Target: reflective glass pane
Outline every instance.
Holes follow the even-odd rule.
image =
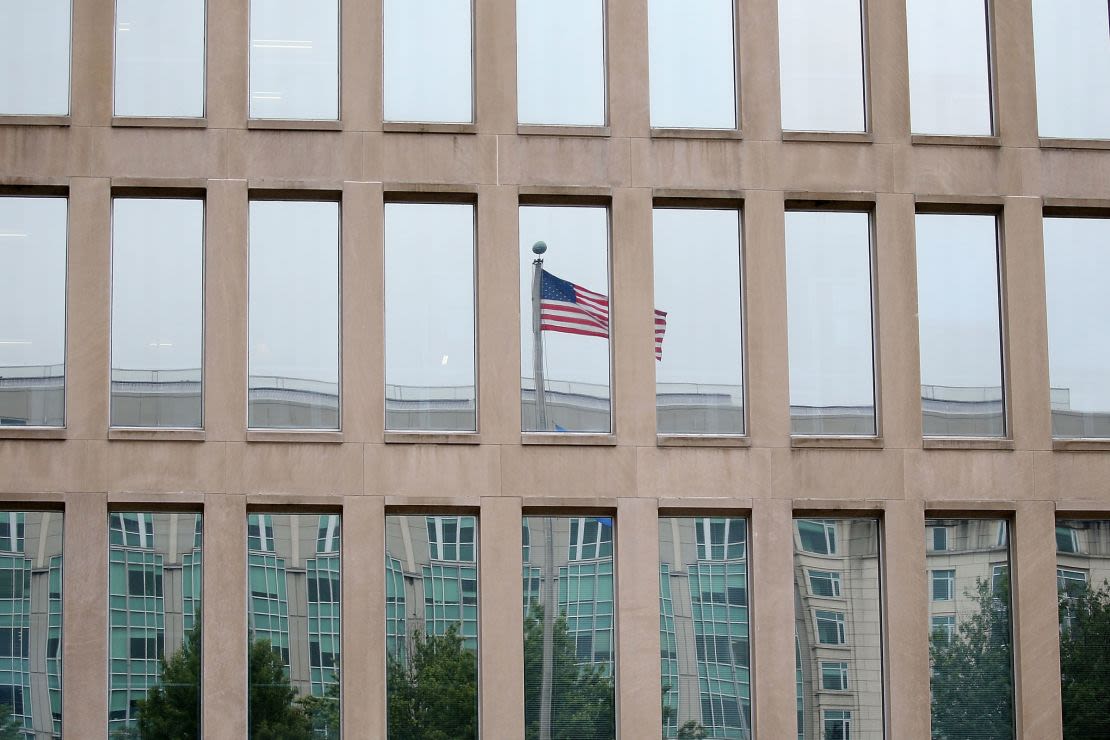
[[[109,687],[111,694],[108,728],[109,738],[201,738],[202,515],[197,513],[154,512],[111,512],[108,516],[109,542]]]
[[[705,737],[750,740],[752,734],[751,681],[747,544],[747,519],[708,517],[660,519],[660,625],[663,738]]]
[[[988,48],[987,3],[964,0],[907,0],[908,42],[912,131],[916,133],[940,135],[992,135],[990,62]]]
[[[201,200],[149,199],[116,199],[113,203],[112,242],[112,371],[111,422],[112,426],[198,428],[202,425],[203,253],[204,205]]]
[[[1110,696],[1105,689],[1110,683],[1110,520],[1062,520],[1057,522],[1057,579],[1059,600],[1061,676],[1063,711],[1063,740],[1077,740],[1107,736],[1110,731]]]
[[[478,565],[476,557],[476,519],[472,516],[429,516],[399,515],[386,517],[386,588],[388,727],[390,738],[448,738],[465,740],[478,738]]]
[[[520,278],[522,430],[549,432],[607,432],[611,431],[609,353],[608,211],[603,207],[522,206],[519,210],[520,248]],[[533,251],[533,245],[542,240],[548,249],[539,259]]]
[[[474,206],[467,204],[387,203],[385,209],[386,426],[387,430],[449,431],[471,431],[476,430],[474,276]]]
[[[249,342],[248,426],[254,428],[338,429],[339,425],[339,204],[328,202],[251,201],[250,210]]]
[[[0,197],[0,265],[4,266],[5,286],[0,295],[0,373],[0,426],[62,426],[64,422],[66,303],[67,203],[65,198]]]
[[[1110,8],[1105,0],[1068,0],[1065,7],[1057,0],[1032,0],[1039,133],[1043,137],[1110,139],[1110,76],[1106,72],[1110,67]]]
[[[539,737],[544,727],[552,738],[576,738],[582,740],[610,740],[616,737],[614,693],[615,618],[614,587],[613,519],[609,517],[524,517],[524,529],[530,533],[524,561],[525,577],[536,585],[534,590],[525,589],[526,606],[524,623],[525,737]]]
[[[657,431],[662,434],[741,434],[745,433],[740,285],[740,224],[738,211],[655,208],[653,216],[654,285],[656,313],[656,355]]]
[[[6,0],[0,4],[0,69],[5,71],[0,77],[0,115],[65,115],[69,114],[71,9],[70,0]]]
[[[736,127],[735,71],[733,0],[649,0],[649,62],[651,126],[666,128],[702,128],[731,129]]]
[[[863,41],[860,0],[779,0],[780,77],[782,122],[782,130],[856,132],[865,131]]]
[[[517,37],[518,121],[523,124],[571,125],[604,125],[606,120],[605,23],[604,0],[517,0]]]
[[[877,519],[855,518],[845,519],[795,520],[794,546],[796,667],[799,740],[820,740],[883,737],[884,722],[880,576],[880,527]],[[807,574],[830,578],[837,588],[829,592],[814,588]],[[822,547],[814,547],[813,535],[820,531]],[[836,694],[826,693],[831,688]]]
[[[469,122],[473,121],[472,41],[471,0],[384,0],[384,108],[386,121],[447,122]]]
[[[1104,319],[1110,312],[1110,294],[1106,289],[1110,277],[1110,219],[1044,218],[1044,237],[1051,399],[1053,435],[1058,438],[1110,438],[1110,326]]]
[[[926,527],[946,527],[950,534],[948,550],[927,552],[926,567],[931,572],[929,610],[931,633],[929,639],[932,736],[940,738],[989,738],[1000,740],[1014,739],[1011,596],[1009,572],[1008,525],[1004,519],[955,519],[951,520],[926,520]],[[937,599],[936,578],[938,573],[950,582],[951,598]]]
[[[786,219],[788,338],[792,434],[801,435],[875,435],[874,379],[869,217],[868,213],[825,212],[787,212]]]
[[[116,0],[115,59],[115,116],[175,117],[199,117],[204,115],[205,61],[205,1],[199,0]]]
[[[248,516],[249,737],[254,738],[340,738],[341,600],[341,517],[334,514],[275,514],[253,513]]]
[[[923,430],[925,436],[953,437],[957,436],[988,437],[1005,435],[1001,350],[996,224],[995,216],[977,215],[917,214],[916,219],[916,239]]]
[[[250,117],[258,119],[299,119],[334,120],[339,118],[339,0],[315,0],[311,4],[299,0],[250,0]]]

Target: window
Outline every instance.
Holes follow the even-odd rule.
[[[473,121],[472,0],[384,0],[384,118],[388,121],[467,123]]]
[[[248,426],[252,428],[339,429],[339,203],[332,202],[286,201],[256,201],[249,203],[250,233]]]
[[[704,518],[693,520],[695,527],[698,560],[728,560],[746,557],[746,520],[739,518]]]
[[[656,208],[653,213],[653,242],[655,299],[657,431],[662,434],[690,434],[723,435],[745,433],[743,346],[741,311],[740,224],[739,211],[726,209]]]
[[[650,0],[648,7],[649,41],[650,114],[652,128],[689,128],[736,129],[736,102],[733,0]]]
[[[268,515],[260,514],[250,514],[248,518],[247,530],[248,536],[248,550],[263,552],[273,552],[275,538],[272,520]]]
[[[933,601],[948,601],[954,599],[955,570],[949,569],[944,570],[936,570],[932,571],[932,595],[931,597]]]
[[[1104,0],[1069,0],[1063,13],[1060,3],[1054,0],[1034,0],[1032,4],[1039,134],[1043,137],[1110,139],[1110,77],[1104,73],[1110,66],[1110,43],[1108,5]]]
[[[1006,432],[1003,386],[996,217],[984,215],[918,214],[916,218],[921,384],[924,435],[944,437],[1002,437]]]
[[[475,536],[474,517],[438,516],[428,516],[426,521],[430,560],[445,561],[475,562]]]
[[[837,555],[836,522],[827,520],[797,520],[797,526],[800,543],[803,551],[822,555]]]
[[[1076,570],[1061,568],[1057,568],[1057,574],[1058,590],[1061,594],[1065,594],[1071,596],[1082,593],[1086,588],[1088,577],[1086,572]]]
[[[1105,381],[1110,375],[1110,324],[1101,319],[1110,312],[1110,294],[1105,288],[1110,277],[1110,219],[1045,217],[1043,222],[1044,236],[1051,399],[1053,434],[1055,438],[1110,438],[1110,385]]]
[[[387,203],[385,209],[386,429],[391,430],[426,431],[476,431],[475,358],[474,265],[474,205],[453,203]]]
[[[841,661],[820,661],[821,677],[821,689],[829,691],[847,691],[849,687],[848,684],[848,663]]]
[[[949,531],[947,527],[943,526],[928,527],[930,538],[930,549],[936,552],[948,551],[949,547]]]
[[[987,1],[969,2],[965,0],[908,0],[906,8],[907,14],[911,115],[913,133],[937,135],[988,136],[992,134],[991,82]]]
[[[0,426],[64,426],[66,303],[67,203],[65,198],[33,197],[0,197],[0,264],[4,265],[5,286],[0,295],[0,375],[5,379],[0,386]]]
[[[524,432],[580,432],[609,433],[611,429],[609,332],[609,235],[608,210],[603,207],[584,207],[524,205],[519,208],[522,428]],[[541,241],[544,245],[542,254],[533,251]]]
[[[335,120],[339,119],[339,0],[317,0],[310,4],[294,0],[250,0],[250,119]]]
[[[517,66],[518,120],[520,124],[574,125],[604,126],[606,122],[605,0],[517,0]]]
[[[205,93],[205,0],[183,0],[179,2],[150,2],[146,0],[116,0],[114,115],[121,116],[163,117],[200,117],[204,115]]]
[[[203,258],[204,204],[198,200],[118,198],[113,201],[112,246],[112,362],[111,425],[117,427],[199,428],[202,424],[203,310]]]
[[[786,131],[815,131],[864,132],[868,127],[865,113],[864,42],[860,0],[778,0],[782,129]]]
[[[1056,526],[1056,535],[1057,551],[1061,553],[1075,553],[1079,552],[1077,531],[1071,527],[1065,526]]]
[[[947,644],[952,642],[956,633],[956,620],[954,616],[948,615],[934,616],[930,618],[931,639],[935,641],[941,641]]]
[[[823,740],[851,740],[851,723],[852,715],[851,711],[843,710],[823,710],[823,721],[824,733]]]
[[[814,570],[809,570],[810,591],[812,595],[824,597],[841,597],[841,574],[837,572]]]
[[[869,436],[876,435],[871,276],[870,219],[867,213],[794,211],[786,213],[787,296],[791,421],[793,435],[850,435]]]
[[[816,629],[819,644],[828,645],[841,645],[846,643],[845,626],[845,615],[840,612],[817,610],[815,614]]]
[[[70,79],[71,0],[36,0],[32,2],[11,1],[0,4],[0,69],[4,70],[3,84],[0,88],[0,115],[69,115]]]
[[[992,565],[991,590],[992,593],[998,593],[1004,589],[1008,589],[1009,585],[1008,565]]]
[[[613,523],[611,517],[570,518],[569,556],[569,560],[580,560],[612,557],[613,549]]]

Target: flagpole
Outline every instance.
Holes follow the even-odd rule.
[[[532,291],[533,368],[535,388],[536,420],[539,431],[548,431],[544,373],[543,368],[543,348],[541,330],[541,315],[543,255],[547,249],[546,243],[538,240],[532,247],[532,252],[538,256],[533,262]]]

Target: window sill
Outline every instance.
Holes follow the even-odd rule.
[[[1002,146],[1000,137],[991,135],[983,136],[959,135],[933,135],[913,134],[910,142],[915,145],[965,146],[996,147]]]
[[[269,430],[247,430],[246,435],[246,442],[307,443],[343,443],[343,433],[338,431]]]
[[[66,439],[67,431],[65,427],[34,427],[12,426],[0,426],[0,439],[27,439],[60,440]]]
[[[433,133],[456,134],[477,134],[477,125],[473,123],[420,122],[383,122],[383,131],[389,133]]]
[[[708,129],[686,128],[651,128],[650,133],[651,138],[698,139],[727,139],[738,140],[743,138],[742,133],[739,129]]]
[[[546,433],[524,432],[521,436],[521,445],[553,446],[616,446],[616,436],[612,434],[582,433]]]
[[[0,115],[0,125],[52,126],[71,126],[71,119],[69,115]]]
[[[816,436],[791,436],[790,443],[792,448],[806,449],[811,448],[844,449],[882,449],[884,445],[883,437]]]
[[[1041,148],[1054,149],[1093,149],[1110,150],[1110,139],[1082,139],[1060,138],[1039,138],[1039,145]]]
[[[344,128],[341,120],[306,120],[284,119],[249,119],[246,128],[260,130],[305,130],[328,131],[340,131]]]
[[[159,441],[179,441],[202,442],[206,440],[206,432],[202,429],[164,429],[142,428],[108,428],[108,440]]]
[[[1015,449],[1015,444],[1012,439],[1000,438],[969,438],[927,437],[922,440],[922,449],[957,450],[990,450],[1011,451]]]
[[[1052,445],[1053,451],[1110,451],[1110,438],[1106,439],[1088,438],[1077,438],[1073,439],[1054,439]]]
[[[396,432],[386,431],[384,437],[384,442],[388,444],[424,444],[447,445],[476,445],[481,443],[480,433],[473,432]]]
[[[173,128],[207,128],[207,118],[193,118],[181,117],[177,118],[167,117],[141,117],[113,116],[111,123],[112,127],[150,127]]]
[[[561,136],[588,137],[608,137],[612,134],[609,126],[599,126],[549,125],[519,124],[517,128],[518,135]]]
[[[657,447],[711,447],[734,448],[751,448],[751,440],[749,436],[734,435],[699,435],[661,434],[657,437]]]
[[[798,131],[782,131],[782,141],[837,143],[873,143],[873,135],[868,132],[820,132]]]

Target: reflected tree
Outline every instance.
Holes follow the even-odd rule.
[[[159,684],[149,689],[145,698],[137,701],[138,720],[134,738],[163,738],[167,740],[189,740],[200,737],[200,727],[201,630],[199,620],[186,636],[181,647],[170,656],[163,656],[161,660],[161,676]]]
[[[1059,605],[1061,629],[1060,655],[1063,714],[1063,736],[1065,740],[1085,740],[1110,737],[1110,584],[1104,581],[1102,589],[1096,590],[1089,587],[1061,592]]]
[[[10,705],[0,704],[0,740],[22,740],[23,736],[22,732],[23,724],[19,718],[13,716],[13,709]]]
[[[390,740],[463,740],[477,737],[477,655],[465,646],[457,624],[453,624],[441,635],[414,633],[408,647],[409,660],[389,655],[387,665],[388,705],[388,727]]]

